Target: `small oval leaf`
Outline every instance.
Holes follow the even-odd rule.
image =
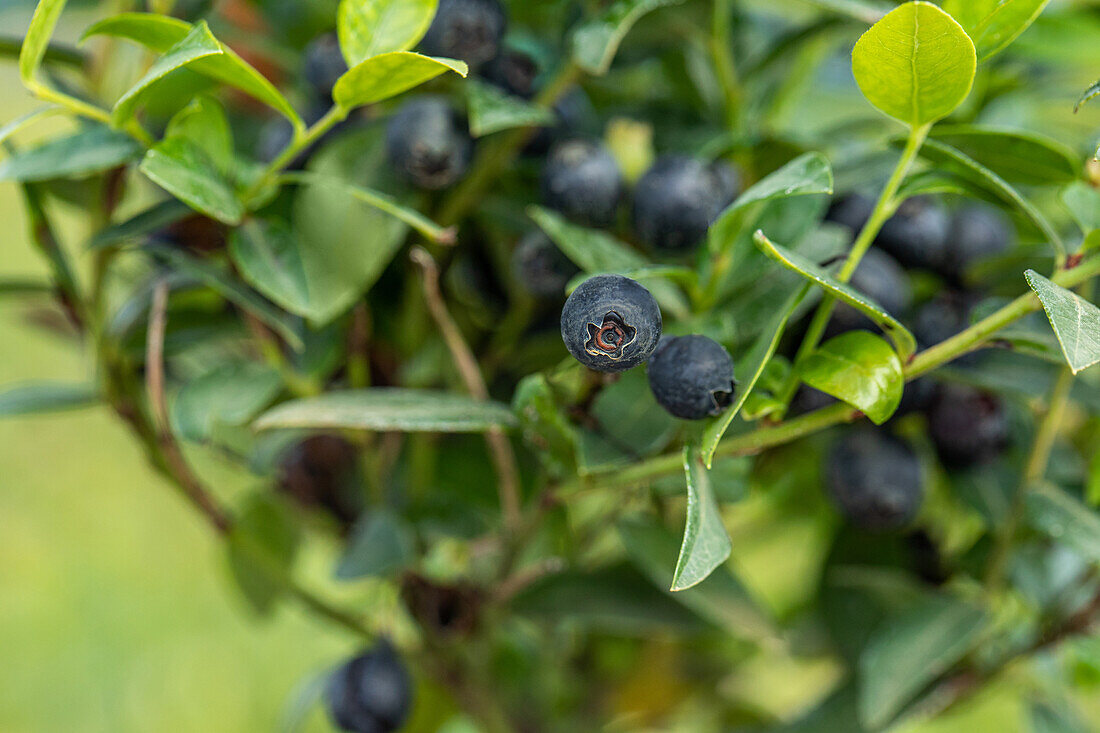
[[[896,412],[902,397],[905,381],[902,364],[893,348],[881,338],[865,331],[856,330],[840,335],[822,345],[798,364],[799,377],[809,386],[839,399],[860,410],[875,424],[883,424]]]
[[[944,0],[943,9],[952,15],[963,27],[973,40],[977,50],[979,61],[984,61],[1004,49],[1030,26],[1049,4],[1050,0]]]
[[[728,559],[732,550],[732,543],[722,521],[717,500],[710,482],[707,470],[697,447],[686,446],[684,450],[684,467],[688,492],[686,525],[679,557],[673,574],[671,591],[682,591],[699,584]]]
[[[66,4],[66,0],[41,0],[36,7],[24,39],[19,59],[20,76],[24,84],[30,85],[34,83],[36,74],[46,53],[55,28]]]
[[[437,10],[438,0],[342,0],[338,8],[337,25],[340,48],[350,68],[368,58],[385,53],[409,50],[417,44],[427,31]]]
[[[1100,308],[1032,270],[1028,270],[1025,275],[1029,285],[1040,299],[1067,361],[1074,375],[1100,361]]]
[[[405,51],[382,54],[366,59],[353,67],[338,80],[333,91],[334,100],[346,110],[382,101],[407,91],[448,71],[452,71],[463,77],[467,77],[468,67],[464,62],[451,59],[437,58]]]

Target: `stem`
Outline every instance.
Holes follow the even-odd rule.
[[[742,92],[735,61],[732,52],[732,40],[730,31],[733,18],[733,9],[732,0],[714,0],[714,5],[710,48],[719,82],[723,90],[726,108],[726,121],[729,133],[739,128],[742,99]]]
[[[427,251],[420,247],[414,247],[410,254],[411,259],[421,267],[423,288],[427,305],[451,353],[468,390],[475,399],[486,402],[489,398],[489,393],[477,361],[447,309],[439,285],[439,273],[435,262]],[[513,449],[501,428],[492,428],[486,434],[486,442],[497,472],[499,496],[506,530],[513,534],[521,523],[518,470]]]
[[[481,202],[485,193],[498,179],[501,174],[512,162],[533,133],[535,128],[523,127],[511,130],[489,141],[475,160],[464,180],[459,184],[443,203],[435,220],[444,227],[454,225],[460,221]],[[550,109],[572,85],[578,81],[582,72],[575,64],[567,63],[534,100],[534,105],[543,109]]]
[[[283,152],[270,163],[247,190],[242,197],[245,202],[251,202],[269,186],[275,183],[278,176],[302,151],[307,149],[338,124],[347,118],[349,110],[335,104],[323,117],[305,131],[295,130],[295,137]]]
[[[108,111],[67,94],[40,83],[35,82],[28,87],[33,94],[44,101],[60,105],[76,115],[97,121],[109,126],[115,127],[114,120]],[[132,119],[121,129],[147,147],[151,146],[155,141],[136,119]]]
[[[838,281],[846,283],[851,279],[863,258],[874,242],[884,225],[893,215],[901,202],[897,200],[897,194],[906,176],[916,159],[922,146],[930,131],[931,125],[911,128],[906,145],[893,173],[882,191],[868,220],[856,239],[842,269],[837,276]],[[836,304],[836,298],[826,294],[815,313],[794,360],[796,366],[816,350],[825,332]],[[796,369],[791,372],[780,396],[781,403],[787,405],[793,397],[799,383]]]

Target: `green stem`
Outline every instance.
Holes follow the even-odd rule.
[[[250,203],[268,187],[275,184],[280,173],[295,160],[298,155],[315,143],[334,127],[347,118],[349,110],[335,104],[323,117],[305,131],[296,131],[295,138],[264,170],[243,196],[245,202]]]
[[[113,118],[108,111],[45,85],[35,82],[28,88],[33,94],[44,101],[60,105],[76,115],[100,122],[109,126],[115,126]],[[132,119],[121,129],[149,148],[154,143],[153,139],[150,135],[137,121]]]
[[[731,27],[733,20],[733,0],[714,0],[710,50],[714,63],[719,82],[723,91],[725,103],[726,121],[729,133],[739,129],[742,100],[743,96],[735,60],[732,51]]]
[[[846,283],[851,279],[863,258],[871,247],[885,224],[894,214],[901,202],[896,197],[931,128],[930,124],[911,129],[905,148],[890,178],[881,193],[868,220],[857,237],[837,279]],[[826,294],[812,318],[806,334],[794,360],[796,366],[816,350],[825,332],[836,304],[836,298]],[[781,404],[788,405],[799,386],[798,369],[793,369],[780,395]]]

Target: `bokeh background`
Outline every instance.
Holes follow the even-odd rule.
[[[207,527],[185,507],[168,486],[147,467],[137,446],[105,407],[65,415],[0,421],[0,692],[0,733],[171,731],[215,733],[278,730],[294,691],[350,652],[354,640],[287,603],[262,624],[251,616],[227,578],[223,551]],[[739,572],[760,596],[778,608],[804,594],[825,540],[820,526],[804,516],[776,522],[765,505],[750,499],[739,508],[731,528]],[[92,367],[69,340],[28,326],[35,309],[0,299],[0,386],[29,379],[86,380]],[[794,702],[813,703],[813,690],[824,689],[839,671],[826,664],[786,664],[781,660],[747,668],[733,683],[762,705],[783,709]],[[1011,674],[950,716],[907,732],[1018,731],[1025,716]],[[42,275],[44,271],[25,237],[26,222],[15,186],[0,183],[0,277]],[[14,62],[0,61],[1,123],[37,106],[21,88]],[[226,495],[247,488],[247,477],[232,473],[212,456],[197,456],[200,468]],[[21,37],[32,11],[29,3],[0,3],[0,34]],[[105,8],[86,3],[66,12],[57,38],[69,42]],[[445,716],[424,710],[447,707],[437,692],[422,689],[420,708],[409,730],[434,731]],[[58,219],[66,245],[77,253],[88,232],[60,207]],[[52,134],[68,122],[47,122],[16,138],[21,145]],[[644,698],[660,687],[658,656],[654,658],[658,672],[623,693]],[[321,714],[313,711],[308,730],[329,730]]]

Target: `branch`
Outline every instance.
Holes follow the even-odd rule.
[[[456,366],[470,394],[478,400],[485,401],[489,400],[489,393],[477,361],[447,309],[440,289],[438,267],[429,253],[421,247],[414,247],[409,256],[422,269],[422,280],[426,303],[455,361]],[[498,486],[505,527],[511,534],[519,527],[520,521],[519,479],[515,456],[511,445],[501,428],[492,428],[486,434],[486,441],[498,475]]]

